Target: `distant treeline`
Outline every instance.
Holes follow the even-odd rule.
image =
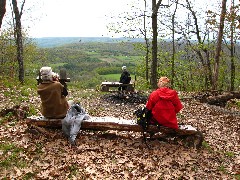
[[[130,42],[105,42],[107,43],[99,42],[77,42],[79,43],[66,44],[61,46],[50,48],[39,48],[40,54],[44,54],[46,59],[38,64],[51,66],[56,69],[65,68],[73,81],[80,81],[86,87],[98,85],[103,80],[101,75],[116,74],[120,74],[122,65],[126,65],[131,73],[143,79],[145,78],[145,73],[146,69],[145,64],[145,51],[143,42],[136,43]],[[174,63],[174,72],[176,76],[175,83],[175,87],[185,90],[194,90],[208,88],[204,85],[206,84],[204,77],[203,79],[204,70],[199,62],[199,56],[189,48],[187,44],[178,42],[175,46],[176,51]],[[159,51],[158,60],[158,76],[166,75],[171,78],[172,68],[172,43],[168,41],[160,41],[158,47]],[[229,60],[227,58],[222,60],[222,70],[227,72],[224,74],[229,74],[228,70],[229,64]],[[225,82],[230,80],[227,76],[220,76],[220,83],[222,87],[226,86]],[[238,71],[236,71],[236,84],[239,80],[238,75]],[[236,65],[240,64],[239,58],[235,59]],[[237,52],[239,49],[238,44],[235,48]],[[148,83],[144,81],[140,83],[147,85]],[[151,64],[151,53],[150,55],[149,61]],[[85,84],[90,80],[91,84]],[[193,45],[195,45],[193,40]]]
[[[123,65],[127,66],[128,70],[135,73],[136,72],[137,64],[141,63],[142,59],[144,53],[134,48],[134,43],[130,42],[120,43],[108,43],[92,42],[88,43],[78,43],[66,44],[58,47],[48,48],[39,48],[39,54],[44,55],[44,59],[38,59],[34,62],[38,69],[42,66],[50,66],[57,72],[64,67],[67,71],[69,77],[71,78],[72,82],[79,82],[82,88],[92,88],[100,84],[104,79],[101,75],[117,74],[121,74]]]
[[[68,44],[72,44],[77,43],[77,44],[84,43],[111,43],[130,42],[144,42],[144,39],[140,38],[131,39],[122,37],[123,38],[119,38],[101,37],[45,37],[41,38],[33,38],[32,41],[36,43],[38,47],[45,48],[56,47]]]
[[[71,38],[49,38],[48,42],[59,41],[58,46],[43,48],[35,46],[34,43],[25,42],[24,51],[24,60],[25,72],[28,78],[35,79],[39,72],[39,69],[43,66],[51,66],[57,73],[60,69],[65,68],[69,77],[71,78],[71,83],[79,84],[81,88],[94,88],[111,75],[116,78],[121,72],[121,66],[126,65],[131,75],[136,75],[138,83],[141,89],[149,87],[149,79],[146,81],[146,68],[151,73],[151,46],[149,52],[148,66],[146,67],[146,61],[145,56],[146,50],[145,43],[140,41],[136,42],[125,41],[117,42],[112,41],[110,42],[84,42],[83,39],[73,43],[69,43]],[[172,42],[168,41],[159,40],[158,49],[157,76],[169,76],[174,83],[174,87],[180,90],[187,91],[195,91],[209,88],[209,78],[207,72],[211,76],[213,65],[213,59],[215,47],[215,43],[204,44],[200,45],[192,40],[190,46],[188,43],[180,42],[175,43],[175,52],[173,57]],[[220,64],[219,81],[219,89],[229,89],[229,85],[231,81],[231,74],[235,75],[234,82],[237,88],[240,82],[240,60],[239,56],[240,48],[238,43],[235,47],[234,59],[230,59],[228,46],[223,46]],[[2,45],[0,70],[2,77],[17,77],[18,71],[18,65],[16,61],[16,54],[15,50],[10,43],[3,41]],[[235,71],[231,71],[232,63],[234,61]],[[175,76],[172,78],[173,72]]]

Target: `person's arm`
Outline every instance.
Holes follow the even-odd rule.
[[[66,97],[68,94],[68,92],[66,88],[64,86],[63,88],[62,95]]]
[[[155,95],[154,94],[156,93],[152,92],[149,96],[147,103],[146,104],[146,108],[149,110],[153,110],[151,109],[155,106],[155,102],[154,99]]]
[[[120,77],[120,81],[118,82],[122,83],[123,79],[123,72]]]
[[[175,108],[175,112],[178,113],[183,107],[183,106],[178,96],[177,91],[176,94],[173,100],[173,104]]]
[[[63,85],[59,82],[55,82],[58,83],[60,88],[61,94],[61,96],[65,96],[65,98],[68,94],[68,92],[67,89],[63,86],[65,85]]]

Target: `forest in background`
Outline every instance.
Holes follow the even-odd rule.
[[[122,38],[121,41],[112,41],[107,38],[107,42],[104,42],[105,38],[99,41],[100,38],[93,38],[90,42],[87,39],[83,42],[78,40],[77,42],[73,43],[67,38],[52,38],[56,40],[50,38],[42,39],[25,39],[25,69],[26,79],[35,79],[38,74],[38,70],[43,66],[51,66],[55,72],[59,72],[61,68],[66,69],[68,75],[71,80],[71,84],[77,85],[81,88],[96,88],[100,85],[102,81],[118,81],[121,73],[121,66],[126,65],[131,74],[133,80],[137,79],[135,84],[138,89],[150,89],[149,81],[146,81],[145,77],[146,67],[142,65],[145,63],[145,55],[144,42],[132,42]],[[175,58],[175,71],[176,77],[174,87],[179,90],[184,91],[199,91],[208,89],[205,85],[205,80],[204,75],[205,71],[201,68],[200,61],[196,53],[191,51],[188,45],[183,42],[176,45],[175,49],[177,52]],[[161,40],[159,43],[159,59],[162,60],[158,62],[158,77],[163,76],[169,76],[171,79],[172,68],[171,63],[172,45],[171,41]],[[11,46],[3,46],[2,52],[6,53],[2,58],[0,71],[2,72],[2,78],[4,75],[16,78],[18,71],[15,60],[10,61],[8,52]],[[224,90],[230,90],[230,65],[228,56],[223,56],[221,60],[221,65],[219,83],[219,89]],[[235,74],[236,72],[235,85],[237,91],[240,81],[239,68],[239,60],[238,56],[239,48],[238,43],[235,48],[236,60],[235,58],[236,68]],[[38,45],[44,41],[45,43],[45,48]],[[222,51],[227,53],[228,49],[225,46]],[[197,48],[198,43],[194,42]],[[69,38],[77,40],[78,38]],[[13,46],[11,50],[15,50]],[[54,47],[48,47],[54,45]]]
[[[60,46],[68,44],[79,43],[97,43],[95,42],[103,43],[128,42],[144,42],[144,39],[140,38],[133,38],[135,39],[127,38],[123,38],[125,37],[119,38],[101,37],[44,37],[40,38],[32,38],[32,41],[36,43],[37,46],[41,48],[48,48]]]
[[[122,34],[129,39],[144,39],[144,42],[134,44],[134,50],[139,50],[144,53],[141,60],[138,60],[139,66],[133,70],[135,75],[138,74],[138,82],[142,87],[154,89],[157,88],[157,79],[161,76],[168,76],[172,81],[172,87],[184,91],[209,90],[228,90],[233,91],[239,89],[239,60],[237,48],[238,48],[239,24],[239,5],[233,1],[229,2],[223,0],[213,4],[205,9],[198,9],[196,4],[192,1],[187,0],[183,2],[176,0],[171,0],[166,4],[162,4],[162,0],[153,0],[152,3],[145,1],[136,3],[125,10],[121,14],[117,15],[117,21],[112,22],[110,21],[107,27],[109,31],[115,34]],[[65,53],[62,57],[57,56],[58,52],[50,52],[40,49],[31,43],[32,39],[28,37],[27,31],[23,28],[21,18],[25,11],[24,10],[25,0],[19,3],[15,0],[11,2],[12,8],[12,21],[8,21],[10,25],[1,32],[1,61],[3,76],[17,77],[22,84],[25,80],[25,74],[30,74],[35,73],[37,67],[32,63],[41,60],[40,65],[46,64],[48,61],[53,62],[59,67],[61,66],[70,70],[74,79],[80,79],[84,81],[91,79],[91,82],[84,85],[85,88],[96,86],[100,79],[99,74],[94,70],[94,66],[88,67],[89,64],[98,63],[97,65],[101,68],[102,64],[106,63],[106,58],[101,55],[104,59],[99,59],[96,55],[85,57],[75,53],[80,51],[78,46],[74,50],[69,48],[67,49],[76,55],[76,57],[70,57],[68,61]],[[1,24],[6,11],[5,6],[7,0],[1,0],[2,5],[1,14]],[[75,70],[82,73],[81,78],[77,78],[77,73],[74,73]],[[115,63],[107,63],[106,68],[113,67]],[[114,55],[118,61],[122,57],[117,57],[115,50]],[[83,65],[79,67],[77,62],[81,61]],[[171,41],[166,42],[162,39],[171,39]],[[83,40],[79,39],[78,43],[82,43]],[[133,63],[129,62],[130,69]],[[75,59],[80,57],[84,60]],[[51,54],[56,55],[51,58]],[[88,52],[87,55],[93,54]],[[65,61],[61,62],[64,57]],[[60,65],[60,62],[65,64]]]
[[[55,70],[53,71],[59,72],[63,68],[67,70],[68,77],[71,78],[71,82],[69,84],[73,83],[83,89],[90,88],[96,88],[96,86],[100,85],[102,81],[119,81],[122,66],[125,64],[133,76],[138,72],[136,72],[137,64],[139,64],[144,53],[134,48],[134,43],[128,42],[86,42],[79,42],[77,43],[68,43],[64,45],[51,48],[38,48],[38,53],[45,56],[40,59],[34,60],[35,67],[30,69],[28,72],[29,76],[36,75],[38,70],[43,66],[50,66]],[[35,69],[37,71],[32,71],[31,69]]]

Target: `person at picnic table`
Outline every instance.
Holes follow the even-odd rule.
[[[171,128],[176,129],[178,129],[177,114],[183,107],[183,106],[178,96],[178,94],[175,90],[171,89],[170,88],[170,79],[166,77],[161,77],[158,82],[158,89],[152,92],[149,97],[147,102],[146,105],[147,110],[150,110],[152,114],[151,121],[153,123],[157,121],[160,125]]]
[[[40,73],[42,81],[37,87],[37,92],[40,96],[41,100],[41,110],[40,110],[43,116],[47,118],[56,118],[56,119],[65,117],[68,110],[70,106],[70,100],[69,102],[65,99],[68,94],[67,90],[64,87],[59,81],[59,75],[53,72],[51,67],[43,67],[40,69]]]
[[[125,84],[129,84],[131,80],[130,74],[127,70],[126,66],[122,66],[122,72],[120,77],[120,81],[118,82]],[[126,86],[122,86],[121,88],[121,85],[118,89],[120,92],[122,90],[123,91],[127,89],[127,87]]]

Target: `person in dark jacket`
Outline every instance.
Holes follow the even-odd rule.
[[[171,80],[166,77],[162,77],[159,79],[158,86],[159,88],[151,93],[146,104],[146,108],[152,112],[152,122],[157,121],[160,125],[175,129],[178,129],[178,124],[176,115],[183,107],[183,106],[179,99],[178,94],[175,90],[170,89],[170,81]]]
[[[127,70],[126,66],[123,66],[122,69],[122,73],[120,79],[120,81],[118,82],[125,84],[129,84],[131,80],[130,74]],[[126,90],[127,87],[125,86],[120,87],[118,89],[119,91],[124,90]]]
[[[69,104],[66,99],[66,97],[68,94],[67,90],[63,88],[65,87],[58,81],[57,75],[53,72],[52,71],[51,67],[42,67],[40,70],[41,77],[42,81],[42,83],[38,85],[37,89],[37,93],[40,95],[41,101],[41,112],[44,117],[49,118],[64,118],[69,108]]]

